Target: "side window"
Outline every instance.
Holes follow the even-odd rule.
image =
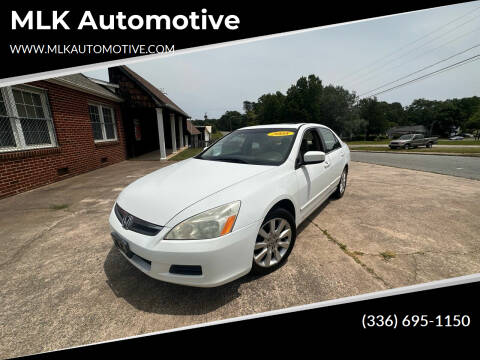
[[[315,129],[309,129],[304,133],[300,148],[300,155],[302,159],[304,154],[309,151],[324,151],[322,143]]]
[[[329,129],[324,128],[320,128],[318,129],[322,137],[325,144],[326,150],[325,148],[325,153],[327,153],[341,147],[341,145],[337,138]]]

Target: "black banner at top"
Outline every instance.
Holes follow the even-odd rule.
[[[63,2],[55,5],[43,3],[29,6],[16,2],[9,2],[3,5],[0,22],[2,36],[0,42],[0,55],[3,65],[0,69],[0,79],[97,63],[156,53],[162,53],[195,47],[345,22],[458,3],[458,1],[386,2],[352,2],[348,1],[316,2],[273,3],[267,4],[238,2],[234,3],[212,4],[207,2],[200,4],[182,4],[151,2],[125,2],[112,5]]]

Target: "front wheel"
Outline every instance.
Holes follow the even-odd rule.
[[[407,150],[411,148],[412,147],[408,144],[405,144],[404,147],[405,150]]]
[[[251,273],[262,275],[267,274],[277,269],[284,264],[291,252],[295,242],[296,234],[295,222],[293,217],[286,209],[278,208],[271,211],[266,217],[261,226],[256,239],[253,256],[252,269]]]
[[[432,143],[427,143],[426,146],[426,148],[432,148]]]

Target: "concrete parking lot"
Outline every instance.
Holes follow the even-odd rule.
[[[248,276],[218,288],[208,289],[190,288],[159,282],[148,277],[129,264],[113,246],[109,233],[107,217],[117,195],[130,181],[169,163],[125,161],[114,165],[12,197],[0,200],[0,280],[2,284],[0,302],[0,357],[5,358],[123,337],[248,314],[480,272],[480,183],[475,180],[364,163],[352,163],[346,195],[342,199],[329,201],[311,216],[301,227],[295,247],[287,263],[278,271],[261,278]]]

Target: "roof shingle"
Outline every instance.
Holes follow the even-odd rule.
[[[187,117],[191,117],[177,105],[169,98],[153,85],[142,77],[126,66],[119,66],[118,68],[120,69],[139,84],[146,90],[155,98],[160,102],[171,108],[175,111]]]
[[[83,91],[97,95],[97,96],[116,101],[122,101],[122,99],[118,96],[104,87],[94,82],[81,73],[76,74],[67,75],[47,80],[48,81],[52,81],[61,84]]]
[[[191,121],[187,121],[186,123],[187,127],[187,131],[191,134],[189,135],[197,135],[202,133],[193,125]]]

